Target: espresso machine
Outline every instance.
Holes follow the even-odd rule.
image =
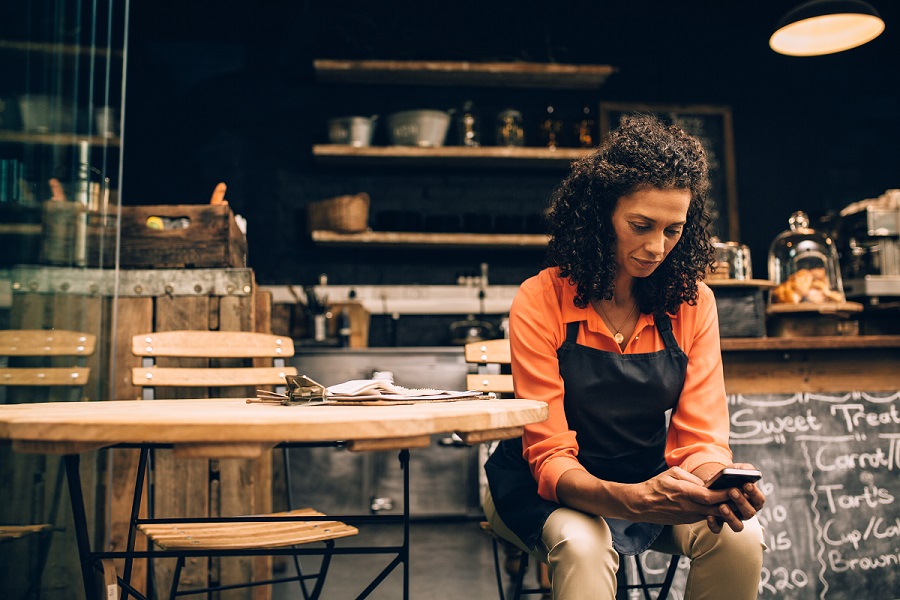
[[[838,227],[838,235],[844,292],[846,297],[877,302],[883,298],[900,298],[900,190],[888,190],[881,197],[851,204],[842,211]]]

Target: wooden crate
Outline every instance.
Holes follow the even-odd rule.
[[[732,284],[728,281],[712,280],[708,282],[715,295],[719,321],[720,338],[763,337],[766,335],[766,300],[763,288],[751,285],[738,285]]]
[[[88,387],[90,399],[139,399],[140,391],[130,383],[131,367],[140,365],[140,359],[131,355],[131,337],[142,332],[193,329],[271,332],[271,294],[258,289],[250,269],[138,270],[120,271],[116,281],[114,271],[57,267],[18,267],[12,271],[14,289],[10,328],[73,328],[98,334],[98,346]],[[154,498],[157,516],[218,516],[269,512],[272,506],[272,454],[256,460],[172,460],[171,451],[157,451]],[[125,549],[138,450],[110,449],[81,456],[90,531],[94,543],[117,552]],[[0,503],[5,514],[29,516],[34,504],[46,505],[56,461],[45,457],[12,454],[9,448],[0,448]],[[65,530],[55,535],[42,585],[41,598],[71,598],[81,576],[67,494],[60,512]],[[208,559],[189,559],[180,579],[184,590],[206,583],[208,577],[224,585],[268,577],[273,562],[269,557]],[[267,599],[272,595],[269,587],[219,592],[218,597],[226,600]],[[156,589],[168,590],[175,560],[155,560]],[[140,589],[145,589],[146,564],[136,560],[132,581]],[[32,489],[22,489],[34,471],[41,475]],[[24,563],[18,573],[7,567],[3,570],[24,579]],[[237,389],[236,395],[254,392]],[[14,460],[16,470],[6,468]],[[228,389],[214,395],[229,395]]]
[[[244,235],[238,227],[231,208],[227,204],[122,206],[120,220],[121,238],[120,267],[149,269],[156,268],[242,268],[246,266],[247,243]]]

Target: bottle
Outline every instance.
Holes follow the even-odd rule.
[[[80,141],[79,146],[79,162],[75,190],[75,201],[79,206],[76,215],[74,242],[74,265],[79,266],[85,266],[87,258],[87,212],[90,202],[90,166],[89,145],[87,141]]]
[[[479,118],[472,101],[468,100],[464,104],[458,123],[458,130],[459,144],[468,147],[480,147]]]
[[[589,106],[585,105],[582,110],[582,116],[580,120],[575,123],[575,132],[578,145],[583,148],[590,148],[595,146],[594,136],[593,135],[595,123],[591,115],[591,111]]]
[[[559,145],[559,136],[562,126],[562,122],[555,113],[556,111],[553,105],[546,106],[546,114],[544,119],[541,123],[540,128],[542,140],[548,149],[555,150]]]
[[[345,309],[339,313],[338,320],[338,331],[339,345],[342,347],[347,347],[350,345],[351,327],[351,320],[348,311]]]

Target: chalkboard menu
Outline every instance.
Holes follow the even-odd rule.
[[[900,600],[900,402],[900,391],[892,393],[801,394],[791,395],[730,395],[731,445],[736,462],[751,462],[765,474],[759,485],[768,499],[758,516],[764,528],[765,551],[758,600]],[[667,557],[649,551],[639,557],[648,575],[658,581],[664,573]],[[681,600],[689,563],[682,557],[669,600]]]
[[[739,228],[732,119],[730,107],[703,105],[664,105],[621,103],[601,103],[599,111],[601,140],[617,127],[623,117],[632,114],[654,114],[666,123],[675,124],[701,141],[707,153],[710,167],[710,208],[714,218],[713,227],[715,235],[724,241],[739,241]]]
[[[737,462],[752,462],[765,473],[761,485],[768,501],[759,516],[764,527],[767,546],[759,598],[885,600],[900,598],[900,414],[900,392],[875,394],[855,392],[844,394],[810,394],[755,396],[731,395],[731,445]]]

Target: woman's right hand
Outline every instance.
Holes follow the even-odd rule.
[[[735,531],[742,531],[743,525],[740,516],[728,508],[728,490],[711,490],[706,488],[702,479],[679,467],[673,467],[646,481],[635,484],[624,484],[601,480],[584,471],[573,469],[562,474],[557,485],[557,496],[561,503],[572,508],[596,515],[664,525],[685,524],[706,520],[714,534],[721,531],[721,526],[726,523]]]
[[[705,488],[703,480],[680,467],[671,467],[662,473],[642,483],[630,485],[624,502],[631,515],[628,519],[634,521],[671,525],[689,523],[705,520],[707,516],[721,516],[717,505],[726,501],[726,493],[720,493],[715,497],[722,496],[718,501],[713,501],[709,495],[713,492]]]
[[[562,474],[557,485],[557,495],[562,504],[581,511],[600,516],[625,519],[635,522],[643,522],[669,525],[691,523],[704,520],[709,516],[723,517],[718,506],[726,501],[727,492],[707,490],[702,479],[679,467],[671,467],[664,472],[646,481],[635,484],[624,484],[599,479],[584,471],[572,469]],[[730,523],[734,527],[741,527],[740,523]]]
[[[740,513],[731,509],[730,504],[738,502],[728,496],[731,490],[709,490],[702,479],[678,467],[673,467],[647,481],[634,486],[632,493],[638,496],[637,500],[628,503],[634,515],[630,520],[664,524],[675,524],[690,523],[705,520],[712,532],[719,533],[725,523],[734,531],[743,531],[743,519],[753,517],[756,512],[754,505],[748,501],[746,497],[742,497]]]

